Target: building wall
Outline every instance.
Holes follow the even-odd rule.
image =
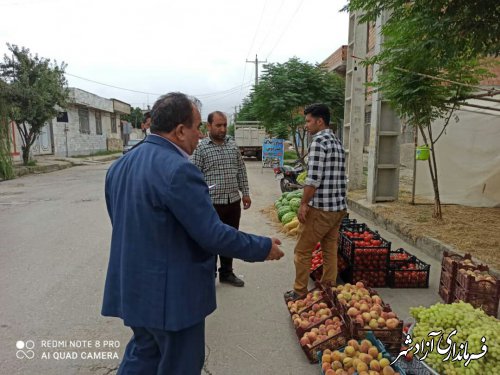
[[[54,125],[53,129],[54,135],[54,155],[63,157],[68,156],[83,155],[87,155],[95,153],[99,151],[107,151],[107,145],[106,140],[107,136],[104,125],[107,121],[109,125],[109,113],[101,112],[101,121],[103,124],[103,135],[96,134],[96,126],[95,109],[89,109],[89,122],[90,134],[82,133],[80,131],[79,115],[77,106],[71,106],[67,109],[68,115],[68,123],[58,123],[55,118],[53,121]],[[67,134],[67,142],[68,152],[66,152],[66,136]],[[66,134],[65,130],[66,126],[68,130]]]

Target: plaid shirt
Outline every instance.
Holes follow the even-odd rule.
[[[324,211],[341,211],[347,209],[346,200],[345,154],[342,144],[329,128],[315,134],[309,149],[306,184],[317,188],[313,197],[309,205]]]
[[[249,189],[246,169],[239,149],[232,138],[226,137],[224,144],[220,145],[213,142],[209,136],[200,141],[196,149],[191,157],[192,162],[199,168],[204,175],[206,182],[209,186],[214,185],[216,186],[209,191],[213,204],[226,204],[233,203],[241,199],[239,191],[245,196],[249,196]]]

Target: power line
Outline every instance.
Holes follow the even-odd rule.
[[[160,96],[164,94],[147,92],[138,90],[121,87],[101,82],[91,79],[69,73],[65,72],[66,75],[97,84],[104,86],[126,91],[147,95],[151,95]],[[200,94],[194,94],[194,96],[201,98],[207,98],[215,96],[223,95],[231,91],[234,91],[244,87],[250,86],[251,84],[249,80],[248,82],[244,83],[244,82],[240,85],[235,86],[225,90],[208,93]]]
[[[276,47],[278,45],[285,33],[288,29],[291,23],[300,9],[304,1],[305,0],[301,0],[298,6],[292,16],[289,20],[278,39],[274,46],[271,49],[271,50],[266,57],[266,61],[267,60]]]
[[[268,38],[271,33],[270,30],[271,32],[272,25],[274,25],[277,18],[277,16],[280,12],[285,0],[282,0],[279,6],[277,11],[274,14],[274,16],[270,24],[271,25],[268,32],[265,34],[265,38],[264,39],[259,46],[260,47],[256,50],[258,51],[262,50],[261,49],[264,45]]]

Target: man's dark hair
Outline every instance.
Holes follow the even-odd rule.
[[[143,118],[143,122],[146,122],[147,120],[147,119],[151,118],[151,114],[148,110],[148,112],[145,112]]]
[[[193,121],[193,105],[199,108],[200,104],[199,100],[195,98],[191,98],[184,94],[179,92],[173,92],[161,96],[155,103],[151,111],[152,124],[151,125],[151,131],[155,133],[160,132],[164,132],[169,133],[176,128],[178,124],[183,124],[187,126],[191,126]]]
[[[316,103],[308,106],[304,109],[304,115],[310,114],[313,117],[318,118],[322,118],[324,121],[326,126],[328,127],[330,123],[330,111],[327,105],[320,103]]]
[[[216,115],[216,114],[227,119],[227,117],[224,112],[218,111],[213,111],[215,112],[211,112],[208,116],[207,121],[209,124],[212,124],[214,115]]]

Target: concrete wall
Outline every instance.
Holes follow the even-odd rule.
[[[74,106],[70,106],[67,110],[68,114],[68,123],[60,123],[53,119],[54,147],[54,155],[63,157],[68,156],[83,155],[87,155],[95,153],[99,151],[107,151],[107,145],[106,141],[107,135],[104,124],[107,122],[109,128],[109,113],[101,112],[101,121],[103,125],[103,135],[96,134],[96,128],[95,109],[89,109],[89,122],[90,134],[81,133],[79,129],[79,122],[78,107]],[[67,142],[68,152],[66,152],[66,136],[67,134]],[[66,126],[68,130],[66,134],[65,130]]]

